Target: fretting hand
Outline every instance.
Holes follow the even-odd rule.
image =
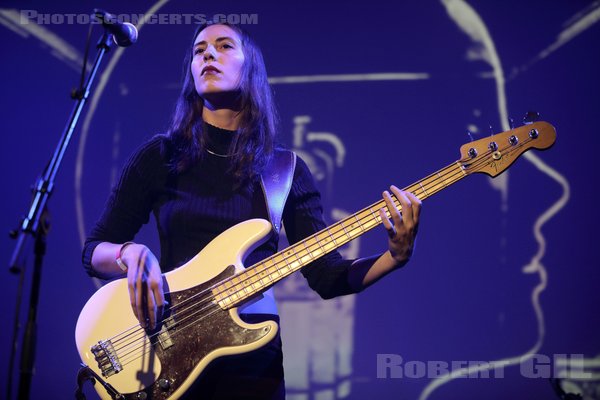
[[[391,216],[391,220],[387,217],[383,208],[379,210],[383,225],[387,232],[389,249],[391,255],[398,265],[404,265],[410,258],[414,250],[414,246],[419,224],[419,218],[421,210],[421,202],[416,196],[409,192],[403,191],[393,185],[389,188],[399,202],[402,210],[395,206],[392,196],[388,191],[383,191],[383,198]]]

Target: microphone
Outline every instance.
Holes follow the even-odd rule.
[[[138,35],[137,28],[132,24],[128,22],[119,22],[116,16],[103,10],[97,8],[93,10],[96,17],[102,24],[108,32],[112,34],[115,44],[121,47],[128,47],[137,41]]]

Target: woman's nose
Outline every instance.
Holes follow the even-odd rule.
[[[215,51],[214,47],[209,45],[205,50],[203,54],[204,60],[207,61],[213,59],[211,60],[215,60],[214,51]]]

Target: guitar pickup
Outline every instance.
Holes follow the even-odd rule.
[[[171,317],[163,321],[161,328],[157,336],[158,342],[163,350],[165,350],[172,346],[173,346],[173,341],[170,335],[170,331],[171,327],[174,323],[174,319]]]

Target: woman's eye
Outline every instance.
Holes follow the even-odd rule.
[[[203,48],[196,48],[194,51],[194,55],[201,54],[205,51],[204,50]]]
[[[221,46],[224,48],[229,48],[227,49],[232,48],[233,48],[233,45],[226,43],[225,43]]]

